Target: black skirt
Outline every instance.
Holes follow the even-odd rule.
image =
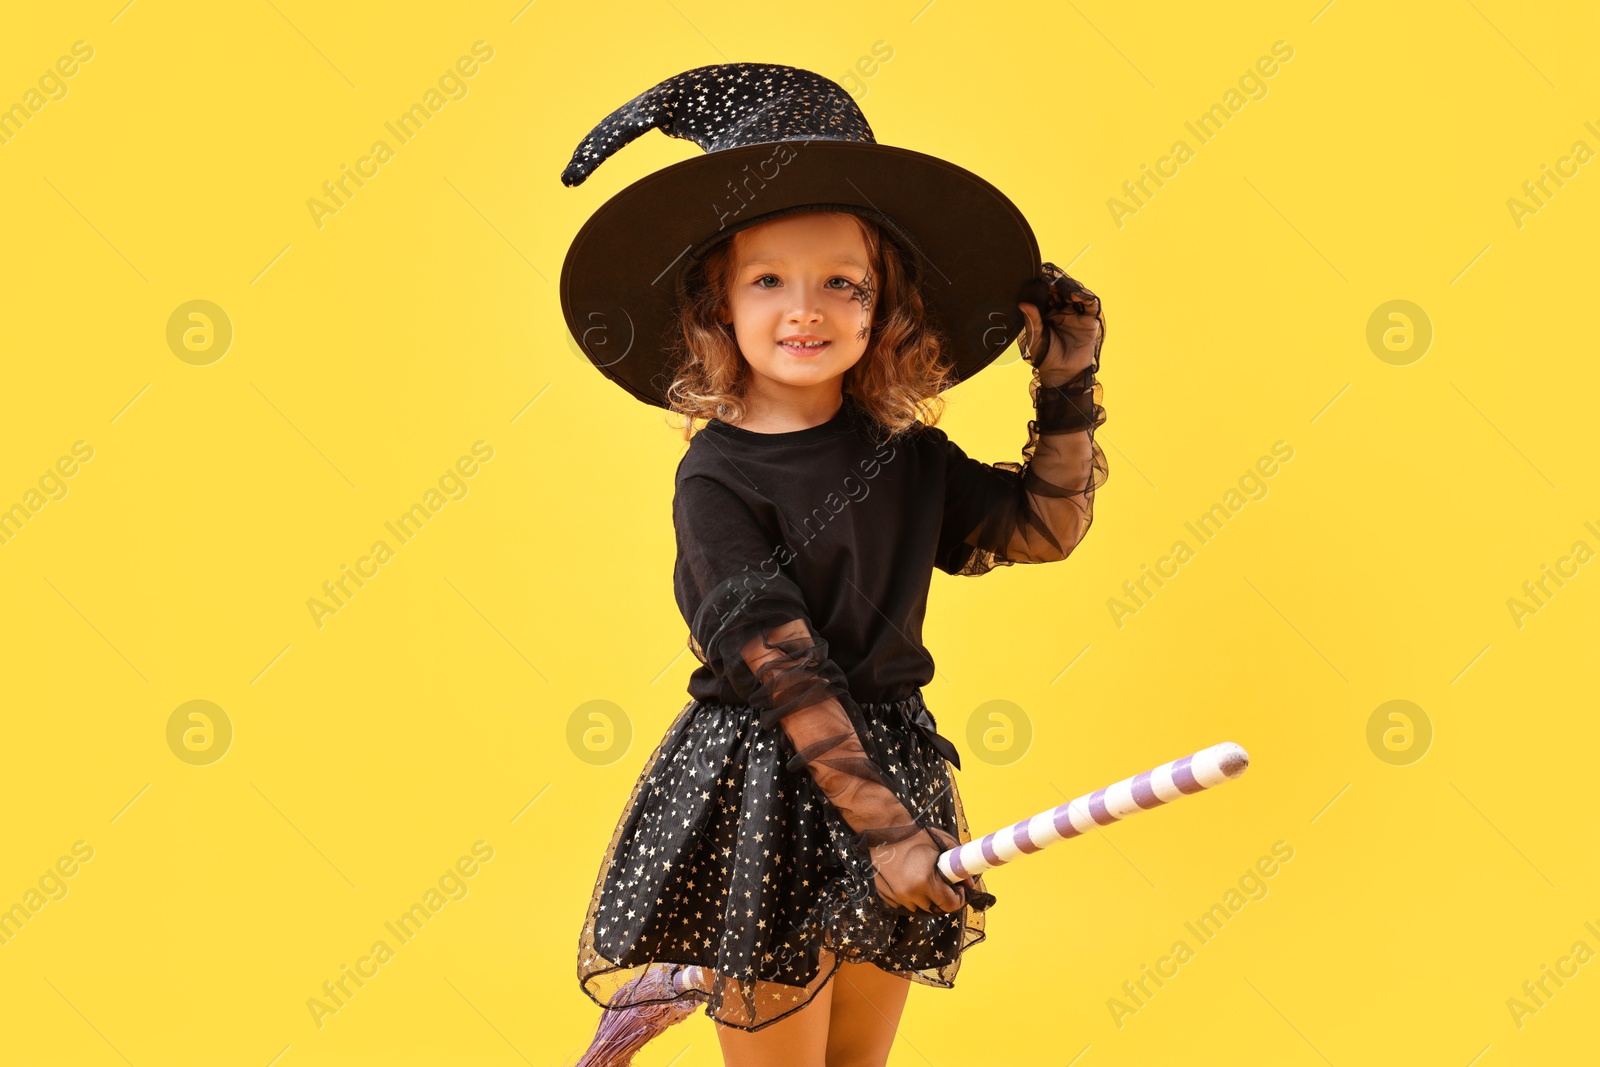
[[[717,975],[705,1013],[724,1025],[755,1031],[806,1006],[843,962],[868,962],[917,983],[950,988],[966,949],[984,940],[984,910],[995,901],[984,889],[957,912],[927,915],[890,915],[876,893],[868,852],[850,842],[851,831],[803,768],[791,772],[784,767],[793,750],[781,729],[764,729],[752,708],[691,699],[674,720],[640,774],[605,853],[579,941],[577,973],[582,990],[601,1007],[624,1006],[618,996],[653,963],[698,964]],[[920,693],[893,703],[857,702],[871,728],[862,745],[901,795],[914,802],[919,822],[944,829],[963,843],[971,839],[962,806],[945,754],[955,749],[937,733]]]

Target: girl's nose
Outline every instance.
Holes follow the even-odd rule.
[[[817,321],[821,318],[820,301],[815,296],[805,295],[797,299],[791,306],[788,316],[790,321]]]

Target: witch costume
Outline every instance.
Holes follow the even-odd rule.
[[[606,1009],[686,995],[658,980],[641,1001],[646,972],[664,965],[704,968],[706,1014],[724,1025],[756,1031],[806,1006],[844,962],[868,962],[920,984],[951,987],[964,951],[984,938],[985,910],[996,902],[978,876],[954,887],[965,903],[955,912],[912,911],[896,904],[875,857],[900,842],[952,847],[971,838],[950,765],[961,765],[920,692],[936,673],[921,634],[932,570],[971,577],[1001,566],[1063,559],[1087,530],[1107,464],[1092,433],[1105,419],[1094,364],[1064,386],[1041,386],[1036,362],[1023,465],[972,460],[942,430],[919,423],[893,436],[849,394],[827,422],[797,431],[759,434],[713,417],[692,438],[676,473],[674,589],[696,659],[684,705],[644,765],[607,847],[579,939],[577,973],[582,991]],[[621,147],[650,128],[698,143],[705,153],[632,183],[597,210],[571,242],[559,288],[568,328],[599,370],[642,402],[666,408],[677,310],[707,252],[739,230],[803,209],[854,212],[878,222],[911,262],[931,326],[944,335],[958,381],[988,366],[1023,330],[1019,299],[1054,313],[1093,295],[1040,257],[1028,222],[1004,195],[975,174],[932,156],[878,144],[855,102],[839,84],[797,67],[742,63],[698,67],[662,82],[608,116],[579,145],[561,179],[576,186]],[[1079,521],[1051,526],[1062,497],[1074,501]]]

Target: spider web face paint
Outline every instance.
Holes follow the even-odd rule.
[[[867,335],[872,316],[871,312],[874,305],[876,296],[874,280],[869,271],[860,284],[852,283],[853,292],[850,300],[861,303],[863,315],[863,322],[856,336],[857,340],[865,339]]]

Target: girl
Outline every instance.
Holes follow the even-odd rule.
[[[883,1065],[911,983],[951,987],[965,949],[983,940],[984,911],[995,902],[978,876],[951,886],[935,869],[938,853],[970,837],[949,765],[960,761],[920,696],[935,671],[920,636],[932,570],[976,576],[997,566],[1064,559],[1084,536],[1107,464],[1093,434],[1106,418],[1095,379],[1104,327],[1097,298],[1049,263],[1019,304],[1037,418],[1029,423],[1023,465],[978,463],[935,427],[942,391],[964,376],[947,335],[929,318],[927,242],[899,215],[790,188],[787,203],[700,243],[676,279],[662,405],[682,414],[689,445],[677,472],[673,511],[678,550],[674,587],[697,660],[685,705],[644,767],[607,848],[579,941],[578,975],[584,992],[605,1008],[661,1001],[683,993],[666,977],[691,964],[704,970],[700,989],[728,1065]],[[738,64],[681,74],[670,102],[679,120],[686,77],[724,71],[736,89],[783,70],[791,95],[797,78],[843,108],[824,78],[791,68]],[[631,352],[596,353],[571,306],[567,318],[595,363],[640,396],[647,391],[619,368]],[[640,98],[596,129],[622,126],[642,131]],[[574,167],[594,154],[595,133],[574,155]],[[563,277],[564,304],[575,268],[571,252]]]

